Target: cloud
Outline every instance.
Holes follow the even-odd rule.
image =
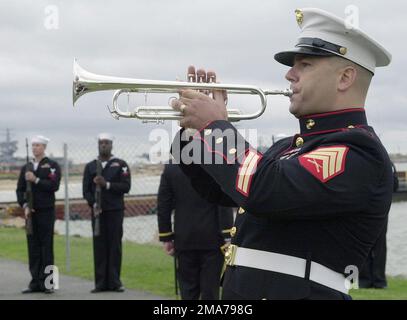
[[[82,66],[95,73],[128,77],[167,80],[173,80],[177,76],[183,77],[186,67],[191,64],[216,70],[222,82],[252,84],[267,88],[284,89],[288,84],[284,77],[287,68],[274,62],[273,53],[292,47],[299,31],[292,14],[296,7],[316,6],[343,16],[347,1],[326,2],[322,1],[267,1],[255,0],[248,2],[206,0],[200,1],[174,0],[102,1],[15,1],[7,0],[0,3],[0,35],[3,45],[0,54],[1,75],[0,80],[0,128],[11,127],[19,140],[30,133],[41,132],[54,137],[54,142],[91,140],[100,131],[110,131],[119,137],[130,137],[144,142],[153,126],[130,120],[113,121],[105,107],[112,100],[109,92],[97,93],[80,98],[77,109],[72,108],[72,61],[76,56]],[[377,1],[352,1],[359,9],[361,26],[393,53],[393,61],[390,67],[377,71],[369,95],[367,107],[369,119],[379,132],[389,151],[407,151],[407,131],[406,124],[407,114],[405,89],[407,84],[401,73],[407,64],[405,42],[400,40],[407,32],[404,17],[407,6],[402,0],[389,2]],[[258,127],[261,134],[268,135],[284,132],[288,134],[298,131],[297,121],[287,112],[287,99],[270,97],[268,110],[261,119],[240,124],[241,127]],[[57,7],[59,15],[59,29],[47,30],[43,24],[48,16],[45,10],[51,4]],[[150,97],[149,103],[165,103],[166,99]],[[142,101],[141,97],[132,100]],[[172,127],[168,123],[164,128]]]

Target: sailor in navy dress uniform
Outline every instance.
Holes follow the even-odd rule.
[[[165,165],[161,178],[157,200],[158,204],[158,210],[157,215],[159,231],[159,240],[163,242],[164,248],[167,254],[176,255],[178,262],[177,272],[182,300],[215,300],[219,300],[220,277],[223,264],[223,257],[224,249],[230,242],[233,224],[233,208],[219,206],[203,199],[192,187],[188,178],[176,164],[169,163]],[[174,229],[171,222],[171,216],[174,209]]]
[[[185,114],[180,123],[183,128],[173,141],[172,154],[201,196],[220,205],[240,207],[235,222],[236,231],[225,257],[226,267],[223,283],[223,299],[350,299],[348,292],[349,282],[353,281],[364,264],[369,252],[383,230],[391,203],[393,181],[390,161],[387,152],[367,120],[364,106],[367,92],[376,67],[389,65],[392,56],[379,44],[358,28],[348,29],[343,19],[318,9],[309,8],[296,11],[295,17],[302,32],[295,49],[275,54],[276,61],[291,67],[285,77],[291,84],[290,111],[299,121],[300,131],[293,136],[279,141],[263,154],[250,145],[227,120],[223,92],[213,92],[213,98],[192,90],[185,90],[172,103],[173,108]]]
[[[98,160],[100,160],[103,168],[101,177],[96,176],[97,168],[96,159],[87,164],[84,171],[83,182],[83,195],[92,209],[95,204],[95,198],[96,182],[102,186],[101,195],[100,234],[93,236],[95,275],[95,288],[90,292],[97,293],[103,291],[113,291],[122,292],[125,290],[120,279],[122,256],[122,243],[124,211],[125,207],[124,200],[124,195],[130,191],[131,185],[131,176],[129,167],[125,161],[112,155],[113,136],[108,133],[102,133],[98,136],[99,150],[99,155]],[[94,230],[94,218],[92,215],[92,227]]]
[[[28,287],[23,293],[39,292],[52,293],[53,288],[46,288],[45,283],[46,278],[49,274],[45,273],[46,267],[54,265],[53,241],[55,217],[55,193],[59,188],[61,176],[61,172],[59,164],[46,156],[45,151],[47,145],[50,140],[42,135],[39,135],[32,138],[31,142],[34,156],[34,160],[30,164],[32,170],[27,170],[27,165],[23,166],[20,173],[17,186],[17,196],[18,202],[25,211],[29,210],[25,195],[26,187],[26,180],[32,181],[33,209],[31,215],[32,219],[33,233],[27,236],[29,263],[29,268],[32,279]]]

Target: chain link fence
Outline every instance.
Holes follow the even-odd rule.
[[[125,195],[125,216],[123,226],[124,234],[122,239],[139,243],[158,243],[158,232],[156,212],[157,208],[157,195],[163,164],[151,164],[147,153],[143,153],[144,148],[142,144],[134,141],[130,142],[124,141],[114,142],[113,149],[114,156],[127,162],[130,169],[132,183],[130,192]],[[85,164],[96,158],[97,152],[97,142],[92,146],[87,143],[72,143],[66,146],[63,162],[65,175],[61,181],[61,187],[57,194],[58,204],[60,200],[65,202],[60,209],[57,204],[57,221],[55,227],[56,232],[63,234],[67,233],[71,236],[92,237],[91,224],[91,211],[82,195],[82,181]],[[69,208],[69,231],[64,218],[67,214],[65,207]]]
[[[112,155],[127,162],[131,172],[131,191],[125,195],[125,216],[123,226],[123,240],[144,244],[159,244],[158,238],[157,211],[157,196],[161,173],[164,167],[164,163],[152,164],[158,158],[164,162],[169,156],[161,153],[158,157],[154,152],[154,160],[150,161],[149,153],[152,149],[150,143],[134,137],[114,140]],[[83,198],[82,191],[82,182],[84,170],[87,163],[95,159],[98,153],[98,144],[96,139],[82,139],[57,146],[53,146],[54,154],[50,153],[49,157],[60,164],[62,173],[60,188],[56,194],[56,212],[55,233],[66,237],[66,253],[68,270],[70,263],[70,237],[76,237],[92,238],[91,217],[91,210]],[[20,227],[24,226],[23,212],[16,202],[16,196],[15,192],[18,175],[21,168],[25,163],[25,158],[19,158],[10,163],[0,163],[0,172],[2,184],[0,190],[0,213],[7,219],[0,219],[2,224]],[[270,145],[275,140],[263,138],[260,143]]]
[[[131,141],[113,141],[113,155],[127,162],[131,172],[131,191],[125,195],[125,216],[123,226],[123,240],[141,243],[158,244],[157,205],[157,195],[161,174],[164,167],[163,163],[153,164],[149,161],[148,146],[142,142],[131,138]],[[82,182],[84,169],[87,163],[95,159],[98,153],[98,145],[96,139],[92,141],[87,141],[65,144],[60,146],[61,154],[49,154],[50,158],[55,160],[60,164],[62,175],[60,187],[56,195],[56,211],[55,234],[66,235],[67,254],[69,258],[69,238],[75,236],[92,238],[91,217],[91,209],[83,198],[82,191]],[[24,226],[23,212],[16,202],[16,195],[15,191],[20,167],[25,164],[25,159],[20,159],[9,165],[3,163],[0,169],[1,180],[0,211],[2,224],[20,227]]]

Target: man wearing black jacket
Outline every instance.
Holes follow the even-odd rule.
[[[124,288],[121,282],[120,277],[122,253],[122,245],[124,210],[124,194],[129,192],[131,185],[131,179],[130,170],[126,162],[113,156],[111,152],[112,148],[113,137],[109,134],[103,133],[98,136],[99,157],[86,165],[83,178],[83,196],[87,201],[92,210],[92,225],[93,233],[95,230],[95,218],[94,209],[97,204],[95,202],[95,193],[97,184],[101,187],[101,212],[99,217],[100,225],[100,233],[93,236],[95,275],[95,288],[90,292],[95,293],[103,291],[112,291],[123,292]],[[102,166],[101,175],[97,175],[97,161],[100,161]]]
[[[298,119],[299,129],[297,133],[276,143],[263,154],[248,142],[229,121],[224,96],[219,90],[212,93],[214,98],[193,90],[181,90],[181,98],[172,100],[172,107],[184,114],[179,124],[184,128],[197,129],[193,135],[182,129],[173,141],[172,154],[201,196],[219,205],[240,207],[235,223],[236,232],[225,256],[227,266],[224,276],[222,298],[228,299],[352,299],[349,295],[350,282],[355,280],[369,253],[385,227],[391,203],[393,182],[390,159],[374,130],[368,123],[364,107],[371,80],[377,68],[390,64],[391,54],[378,43],[357,27],[351,26],[345,20],[330,13],[316,8],[296,9],[293,19],[300,27],[300,35],[294,49],[277,53],[273,58],[290,68],[286,74],[292,92],[288,109]],[[216,82],[216,74],[203,71],[203,78]],[[188,78],[201,78],[192,66],[188,71]]]
[[[29,268],[32,278],[28,288],[22,291],[22,293],[29,293],[38,292],[53,293],[53,288],[46,288],[45,283],[47,275],[45,272],[46,267],[54,265],[53,244],[53,237],[55,217],[55,193],[59,188],[61,173],[59,165],[54,161],[45,156],[45,150],[49,139],[43,136],[37,136],[32,139],[32,150],[34,157],[33,161],[23,166],[20,172],[16,192],[19,205],[24,208],[26,218],[31,214],[32,220],[33,233],[27,236],[29,263]],[[33,207],[31,213],[27,202],[26,191],[27,180],[32,184]]]
[[[158,216],[159,238],[163,243],[165,252],[170,255],[175,255],[178,260],[178,277],[182,299],[189,300],[195,300],[200,298],[204,300],[217,300],[219,296],[219,289],[220,277],[223,261],[223,250],[230,240],[233,222],[233,212],[231,208],[220,207],[208,202],[198,195],[191,185],[187,176],[186,177],[177,164],[167,164],[162,175],[158,195]],[[174,232],[171,223],[171,214],[174,209]]]

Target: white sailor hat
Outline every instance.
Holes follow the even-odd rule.
[[[42,144],[47,145],[50,140],[50,139],[46,137],[41,135],[37,135],[37,136],[32,137],[31,142],[32,144],[36,143],[37,144]]]
[[[347,24],[344,19],[338,17],[323,10],[314,8],[305,8],[295,10],[296,20],[301,30],[298,42],[293,50],[284,51],[276,54],[273,58],[284,65],[292,66],[296,54],[312,55],[317,56],[331,56],[335,55],[349,60],[357,64],[374,73],[376,67],[387,66],[391,60],[391,54],[377,42],[370,37],[358,28]]]
[[[98,136],[98,140],[106,140],[113,141],[114,139],[113,135],[109,133],[100,133]]]

